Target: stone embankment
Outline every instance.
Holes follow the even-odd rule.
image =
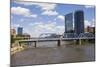
[[[27,46],[16,46],[12,48],[11,49],[11,55],[12,55],[23,50],[27,48]]]

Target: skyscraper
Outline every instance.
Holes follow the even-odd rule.
[[[75,29],[75,33],[79,35],[80,33],[84,33],[84,12],[80,10],[81,11],[76,11],[74,14],[74,19]]]
[[[17,32],[18,35],[22,35],[23,33],[23,28],[22,27],[18,27]]]
[[[74,34],[79,35],[80,33],[84,33],[84,12],[80,10],[81,11],[75,11],[74,13],[70,13],[66,15],[65,16],[65,35],[63,36],[68,37],[74,37]]]
[[[72,33],[74,28],[72,27],[74,27],[73,24],[73,13],[68,13],[70,14],[65,15],[65,33]]]

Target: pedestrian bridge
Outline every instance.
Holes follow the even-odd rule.
[[[81,41],[84,40],[94,40],[95,38],[94,34],[90,33],[81,33],[78,35],[75,33],[69,33],[63,34],[60,36],[55,35],[57,34],[46,33],[41,34],[38,38],[30,38],[25,40],[21,40],[17,41],[20,43],[18,44],[25,43],[30,43],[34,42],[35,44],[35,48],[38,42],[40,42],[54,41],[56,41],[58,42],[58,46],[60,46],[62,41],[75,41],[79,43],[81,46]],[[42,37],[42,35],[53,35],[53,38],[52,36]]]
[[[53,41],[62,40],[66,40],[64,41],[69,40],[84,40],[88,39],[86,40],[91,39],[95,39],[95,37],[84,37],[80,38],[32,38],[25,40],[19,40],[19,42],[26,42],[39,41]]]
[[[53,41],[57,41],[58,42],[58,46],[60,46],[62,41],[78,41],[78,42],[81,46],[81,41],[84,40],[92,40],[96,38],[94,37],[79,37],[81,38],[78,37],[74,38],[32,38],[25,40],[20,40],[18,41],[21,46],[21,43],[30,43],[34,42],[35,44],[35,48],[38,42],[40,42]]]

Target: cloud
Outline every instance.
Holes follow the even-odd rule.
[[[41,8],[42,12],[41,14],[44,15],[48,15],[49,16],[54,15],[58,15],[58,13],[59,12],[55,11],[55,9],[57,5],[56,4],[46,3],[34,3],[34,5],[37,5],[37,8]]]
[[[91,26],[91,22],[87,20],[85,20],[85,29],[87,26]]]
[[[58,19],[64,20],[64,16],[62,15],[58,15],[57,18]]]
[[[94,6],[92,5],[85,5],[85,8],[94,8]]]
[[[30,10],[26,8],[20,7],[12,7],[11,9],[11,13],[17,15],[21,15],[25,17],[32,17],[36,18],[38,16],[36,14],[32,14]]]
[[[50,21],[46,23],[42,22],[38,22],[28,24],[31,26],[31,30],[29,31],[33,37],[38,37],[40,34],[45,33],[55,33],[60,34],[64,33],[64,26],[59,25],[58,26],[56,22],[52,22]]]
[[[48,15],[49,16],[54,15],[58,15],[58,12],[54,11],[49,10],[51,11],[46,11],[42,12],[42,15]]]
[[[22,26],[19,24],[11,24],[11,28],[15,28],[20,27]]]
[[[95,22],[96,24],[95,19],[92,19],[92,23],[91,26],[94,27],[95,27]]]
[[[50,11],[50,10],[54,10],[56,6],[56,4],[43,3],[37,3],[38,7],[39,7],[43,10]]]
[[[24,20],[25,19],[21,19],[20,22],[23,22]]]
[[[51,10],[55,9],[56,5],[57,4],[47,3],[41,3],[29,2],[21,2],[15,1],[15,3],[20,4],[27,5],[25,6],[36,5],[38,9],[38,7],[41,8],[43,10]]]
[[[45,23],[41,22],[34,22],[36,23],[31,24],[33,23],[29,24],[39,31],[45,30],[46,32],[46,30],[53,31],[53,29],[55,26],[56,22],[49,22]]]
[[[56,27],[55,32],[57,32],[59,34],[63,34],[64,32],[65,27],[63,26],[56,26],[55,29]],[[58,32],[58,30],[59,30],[59,31]]]
[[[94,27],[95,26],[95,22],[93,18],[92,21],[86,20],[85,21],[85,28],[88,26]]]
[[[27,5],[25,6],[35,5],[37,7],[35,8],[40,8],[42,11],[42,13],[40,14],[44,15],[48,15],[49,16],[54,15],[58,15],[58,13],[59,12],[55,11],[55,9],[57,5],[58,4],[46,3],[41,3],[29,2],[16,2],[15,0],[15,3],[20,4]]]

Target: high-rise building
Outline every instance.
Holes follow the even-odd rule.
[[[87,26],[86,31],[87,32],[95,34],[95,27],[93,27]]]
[[[18,35],[22,35],[23,33],[23,28],[22,27],[18,27],[17,32]]]
[[[80,10],[81,11],[76,11],[74,14],[74,19],[75,29],[75,33],[79,35],[80,33],[84,33],[84,12]]]
[[[72,37],[72,34],[74,37],[74,34],[79,35],[80,33],[84,33],[84,12],[80,10],[81,11],[75,11],[74,13],[70,13],[66,15],[65,16],[65,35],[63,36],[68,37]]]
[[[65,33],[72,33],[74,29],[73,22],[73,13],[68,13],[70,14],[65,15]]]

